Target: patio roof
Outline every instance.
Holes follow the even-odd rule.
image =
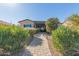
[[[36,24],[45,24],[45,21],[32,21]]]

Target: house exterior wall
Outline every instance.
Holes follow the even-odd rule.
[[[27,20],[19,22],[19,24],[21,27],[25,27],[23,26],[26,25],[31,24],[33,28],[34,26],[34,22],[33,22],[30,20]]]
[[[4,26],[13,25],[9,23],[4,21],[0,20],[0,25],[6,25]]]

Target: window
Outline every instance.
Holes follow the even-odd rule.
[[[24,24],[24,27],[32,27],[32,24]]]

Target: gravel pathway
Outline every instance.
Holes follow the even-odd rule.
[[[30,45],[25,48],[26,49],[16,54],[18,56],[51,56],[51,55],[48,45],[47,39],[45,39],[44,34],[45,33],[38,33],[40,34],[35,34],[33,40]]]

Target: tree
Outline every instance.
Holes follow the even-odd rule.
[[[46,28],[47,32],[51,32],[53,30],[57,28],[57,24],[59,23],[59,19],[57,18],[50,18],[46,21],[45,25],[46,23]]]

